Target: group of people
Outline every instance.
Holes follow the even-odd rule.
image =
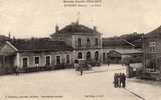
[[[126,86],[126,75],[123,73],[115,73],[114,76],[114,80],[113,84],[114,82],[114,87],[116,88],[120,87],[119,88],[123,87],[124,89]]]

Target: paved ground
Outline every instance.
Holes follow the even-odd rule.
[[[17,76],[16,75],[2,76],[0,78],[0,100],[56,100],[109,100],[161,100],[161,85],[159,82],[143,81],[135,79],[128,79],[127,83],[127,87],[126,89],[120,88],[114,88],[113,85],[113,77],[114,73],[119,72],[125,72],[125,68],[123,66],[119,65],[110,65],[109,69],[107,65],[104,65],[100,67],[96,67],[91,71],[85,71],[83,76],[80,76],[80,73],[76,72],[72,69],[61,70],[45,72],[34,73],[26,74],[21,74]]]

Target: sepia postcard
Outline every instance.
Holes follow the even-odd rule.
[[[80,0],[0,0],[0,100],[161,100],[161,18],[161,1],[159,0]]]

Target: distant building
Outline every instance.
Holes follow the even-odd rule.
[[[151,78],[149,77],[154,78],[161,79],[161,26],[156,29],[144,35],[143,40],[143,51],[144,55],[143,57],[144,73],[149,74],[145,76],[149,76],[147,77]]]
[[[103,38],[103,63],[122,63],[123,60],[128,57],[133,57],[133,58],[137,57],[141,57],[142,55],[142,50],[139,48],[136,49],[134,44],[131,43],[123,39],[119,39],[117,38],[115,39]],[[141,58],[140,61],[142,61]]]

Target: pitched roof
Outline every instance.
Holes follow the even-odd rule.
[[[121,48],[123,49],[120,48],[118,49],[109,49],[105,50],[108,52],[113,51],[120,53],[121,54],[127,55],[125,54],[135,54],[138,53],[136,54],[140,53],[141,54],[142,53],[142,49],[127,49]]]
[[[78,23],[74,23],[70,24],[66,26],[60,30],[59,30],[52,35],[57,34],[64,34],[69,35],[78,34],[91,35],[98,33],[100,33],[95,29],[93,29]]]
[[[156,38],[157,37],[161,37],[161,26],[159,26],[159,27],[150,32],[146,34],[145,33],[145,37],[148,37],[146,38],[151,37],[149,38],[153,37]]]
[[[0,35],[0,41],[7,40],[9,40],[9,37],[2,35]]]
[[[10,40],[10,38],[6,36],[2,35],[0,35],[0,48],[3,47],[4,43],[5,45],[5,42]]]
[[[134,44],[136,48],[142,48],[143,40],[144,39],[138,39],[132,42],[132,44]]]
[[[49,39],[31,39],[29,40],[25,39],[27,40],[22,39],[18,39],[18,40],[11,41],[11,44],[19,51],[67,51],[65,50],[70,51],[74,50],[73,49],[72,47],[65,44],[65,42],[61,41],[53,41]]]
[[[135,47],[135,45],[131,43],[130,43],[127,41],[123,39],[115,38],[117,39],[103,38],[102,40],[103,48],[112,48],[110,47],[115,48],[131,48]]]

